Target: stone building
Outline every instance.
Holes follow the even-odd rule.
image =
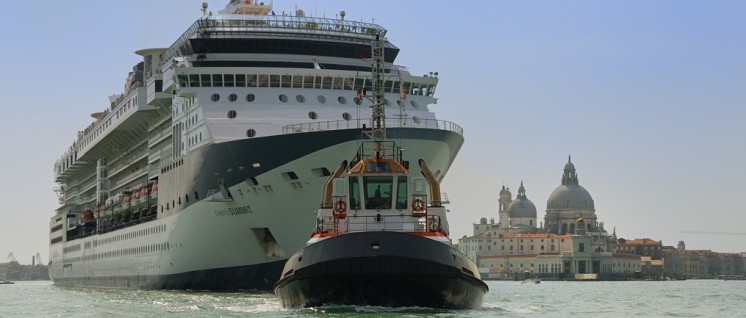
[[[482,218],[479,224],[474,224],[474,235],[459,239],[459,249],[479,265],[484,278],[512,278],[526,274],[540,277],[564,279],[618,279],[631,276],[640,270],[640,256],[616,254],[616,235],[606,232],[602,223],[598,223],[592,196],[579,184],[574,164],[569,160],[565,166],[561,185],[553,191],[548,200],[544,226],[537,224],[537,208],[528,198],[522,181],[517,196],[513,199],[509,189],[503,186],[499,194],[498,224],[494,224],[494,218],[487,224],[487,218]]]

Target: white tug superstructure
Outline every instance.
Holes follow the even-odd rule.
[[[365,127],[371,127],[371,101],[366,97],[371,90],[371,40],[387,32],[380,25],[344,20],[344,11],[339,19],[305,17],[300,9],[295,15],[275,15],[270,4],[233,0],[216,15],[203,6],[204,15],[189,27],[169,48],[137,50],[143,58],[127,77],[124,93],[111,96],[108,108],[93,114],[94,122],[78,134],[72,145],[55,164],[54,173],[60,204],[50,222],[50,277],[58,285],[136,288],[269,289],[279,278],[286,259],[307,244],[308,233],[317,225],[315,211],[307,207],[317,205],[325,181],[337,165],[340,154],[355,153]],[[385,112],[387,135],[406,151],[426,161],[437,181],[441,181],[463,143],[462,129],[456,124],[436,119],[427,106],[436,102],[433,96],[438,79],[432,76],[412,76],[405,67],[393,64],[399,49],[384,39],[384,98],[389,104]],[[419,173],[419,168],[412,164],[411,171]]]

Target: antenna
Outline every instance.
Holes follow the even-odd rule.
[[[373,96],[373,108],[372,117],[374,124],[371,136],[375,144],[376,159],[380,159],[382,154],[385,150],[386,131],[385,126],[385,103],[383,85],[384,85],[383,74],[383,66],[384,56],[383,43],[380,34],[375,34],[375,40],[371,42],[372,58],[372,74]]]

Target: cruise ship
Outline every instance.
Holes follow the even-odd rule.
[[[344,10],[335,18],[307,17],[301,9],[292,14],[275,14],[271,3],[233,0],[215,14],[203,3],[202,13],[170,47],[141,49],[142,60],[128,73],[123,92],[112,95],[100,111],[92,114],[93,122],[77,133],[72,144],[53,165],[59,206],[50,220],[50,276],[56,285],[146,289],[272,289],[289,257],[306,245],[308,234],[316,225],[316,211],[324,183],[339,163],[340,155],[354,154],[372,118],[371,43],[378,35],[383,39],[385,118],[387,138],[400,144],[404,165],[424,159],[438,182],[443,179],[464,141],[462,128],[454,123],[438,119],[428,108],[438,100],[433,96],[438,83],[436,74],[415,76],[405,67],[394,63],[400,49],[385,38],[387,30],[378,24],[345,20]],[[418,175],[421,169],[413,163],[410,170]]]

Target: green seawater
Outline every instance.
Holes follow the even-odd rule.
[[[689,280],[685,281],[581,282],[557,282],[545,281],[540,284],[525,284],[509,281],[487,281],[491,291],[486,295],[481,309],[458,311],[417,308],[347,307],[327,307],[304,309],[283,309],[274,294],[254,292],[162,291],[117,290],[57,287],[50,282],[17,282],[13,285],[0,285],[0,317],[746,317],[746,281]]]

